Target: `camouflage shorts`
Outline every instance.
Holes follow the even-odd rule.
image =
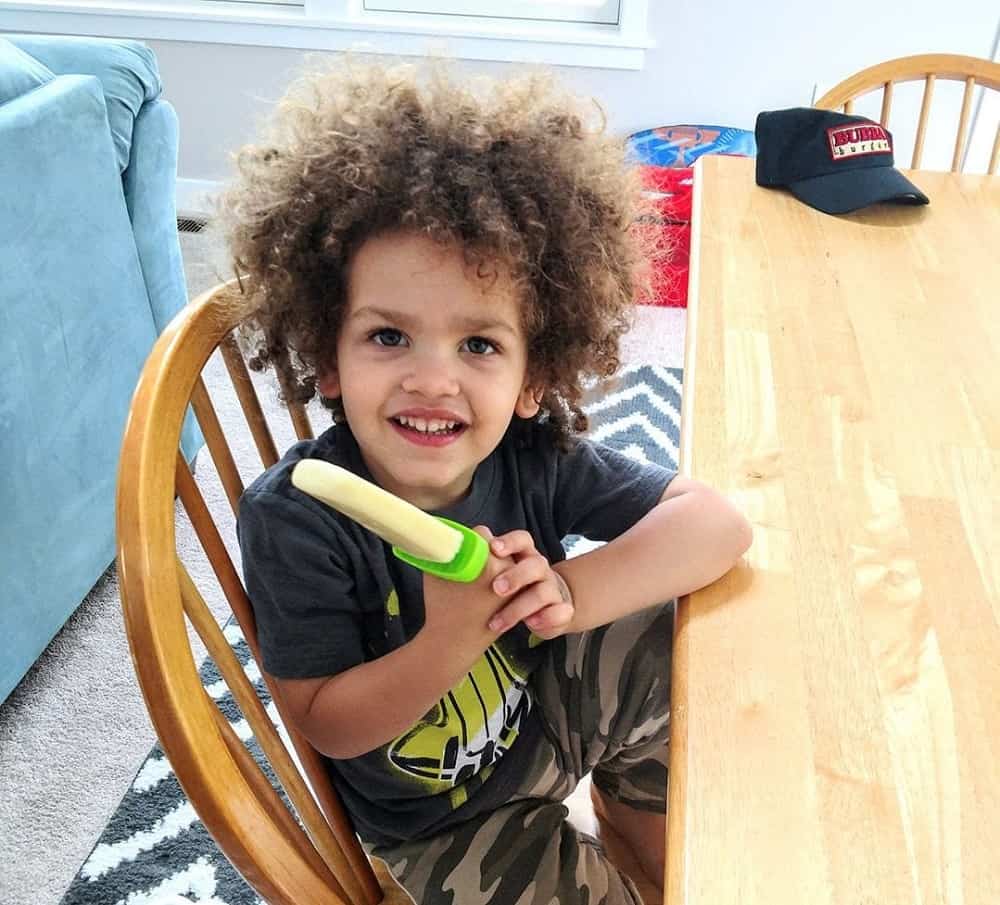
[[[666,800],[670,662],[673,619],[672,604],[647,610],[591,631],[550,642],[550,654],[530,679],[547,736],[517,792],[502,806],[432,838],[390,846],[370,846],[369,853],[383,860],[418,905],[642,905],[634,885],[608,861],[598,841],[571,826],[563,801],[588,772],[601,791],[637,809],[664,813]]]

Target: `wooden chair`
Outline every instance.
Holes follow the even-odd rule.
[[[968,56],[941,54],[931,54],[904,57],[877,64],[849,77],[825,93],[814,105],[820,109],[841,109],[846,113],[853,113],[855,99],[878,89],[883,91],[879,123],[888,129],[895,84],[922,80],[925,84],[910,169],[920,168],[926,134],[927,123],[935,84],[938,79],[960,81],[966,84],[956,132],[951,168],[952,172],[959,172],[963,165],[974,91],[977,85],[1000,92],[1000,63]],[[988,167],[989,174],[996,174],[1000,161],[1000,124],[998,124]]]
[[[178,447],[181,423],[190,401],[206,438],[208,448],[234,514],[244,485],[201,375],[210,356],[219,347],[264,467],[278,460],[277,449],[243,359],[231,334],[237,324],[228,301],[238,291],[232,283],[221,285],[193,301],[162,334],[144,368],[133,401],[124,439],[117,496],[118,573],[132,658],[154,727],[183,789],[220,848],[259,895],[271,905],[375,905],[378,901],[412,902],[378,861],[375,874],[327,777],[318,753],[285,722],[298,763],[289,752],[203,597],[179,557],[175,545],[175,496],[179,496],[252,652],[257,655],[256,629],[247,596],[203,495]],[[184,617],[203,641],[294,808],[294,817],[201,683]],[[303,407],[290,407],[296,433],[301,439],[313,435]],[[276,687],[267,683],[279,714],[284,711]]]

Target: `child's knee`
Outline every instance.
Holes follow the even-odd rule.
[[[667,779],[668,773],[665,756],[645,759],[625,764],[613,762],[599,765],[593,772],[593,785],[596,792],[610,799],[637,810],[663,814],[666,810]]]

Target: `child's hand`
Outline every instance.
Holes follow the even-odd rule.
[[[500,570],[492,582],[493,590],[508,603],[489,621],[489,628],[498,633],[503,633],[522,620],[535,635],[547,640],[565,633],[569,628],[575,612],[571,592],[563,578],[552,568],[547,559],[536,550],[533,539],[527,531],[516,530],[490,540],[491,552],[498,557],[511,557],[513,565]]]
[[[442,655],[448,652],[456,652],[461,656],[478,658],[496,639],[500,632],[492,629],[489,624],[504,602],[493,586],[493,582],[501,573],[512,569],[516,563],[510,557],[497,557],[491,552],[483,572],[474,582],[464,583],[445,580],[425,573],[423,577],[425,616],[425,627],[436,639],[440,639]],[[476,526],[473,530],[492,543],[493,536],[489,529],[483,526]]]

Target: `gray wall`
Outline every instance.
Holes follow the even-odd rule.
[[[650,26],[658,47],[649,52],[645,71],[621,71],[565,67],[561,71],[569,86],[598,98],[608,112],[612,129],[623,133],[663,123],[697,122],[752,128],[757,111],[811,103],[816,82],[822,91],[853,72],[878,61],[912,53],[945,52],[987,57],[994,53],[1000,15],[998,0],[958,0],[944,5],[937,0],[844,0],[804,4],[795,0],[763,0],[757,3],[735,4],[730,0],[702,0],[686,7],[650,0]],[[149,41],[159,58],[166,94],[178,110],[181,124],[180,179],[223,180],[230,174],[229,152],[253,137],[259,118],[282,92],[305,55],[296,50],[160,41]],[[958,86],[940,85],[935,97],[941,101],[943,119],[957,109]],[[949,149],[931,145],[925,165],[950,164]],[[918,101],[899,95],[896,106],[901,119],[908,105],[918,110]],[[497,74],[506,64],[468,63],[468,67]]]

